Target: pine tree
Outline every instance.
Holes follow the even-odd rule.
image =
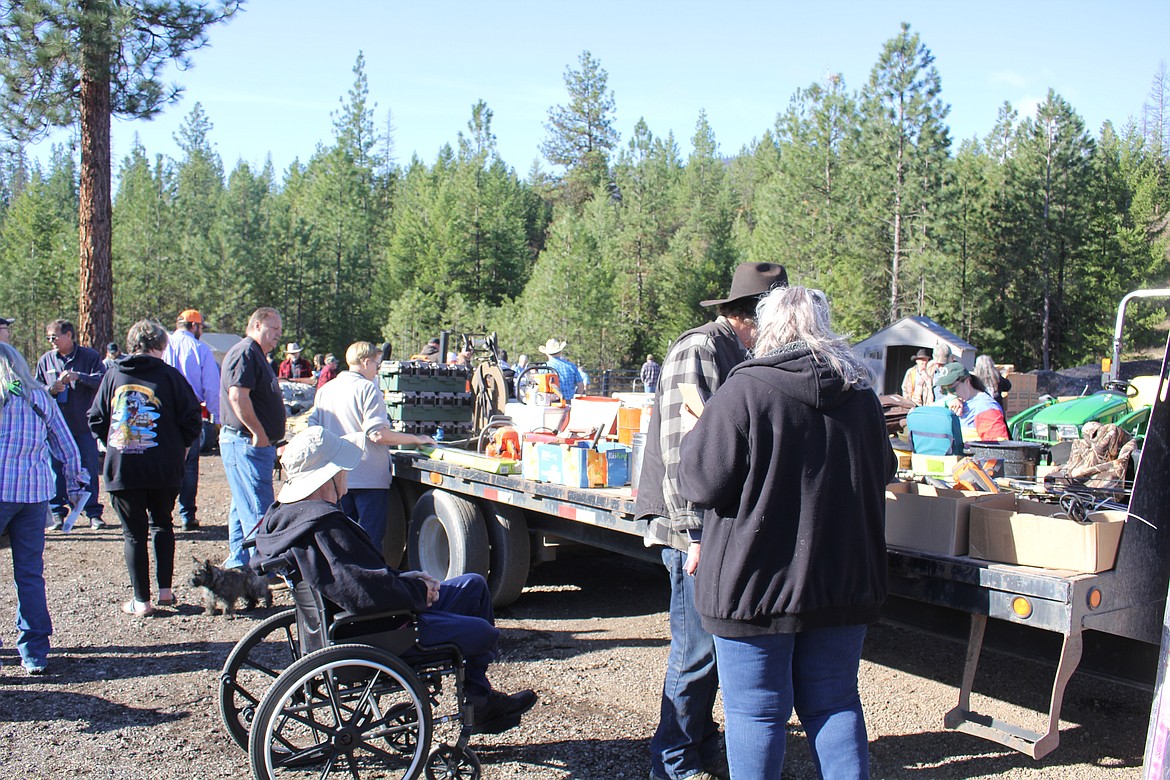
[[[111,177],[110,116],[151,118],[179,96],[179,87],[166,87],[160,79],[164,67],[172,61],[184,68],[190,65],[187,53],[207,44],[207,28],[234,15],[243,0],[217,0],[215,6],[176,0],[41,0],[13,5],[6,14],[5,33],[0,39],[0,75],[3,95],[0,105],[0,118],[7,129],[21,138],[34,137],[49,128],[80,124],[81,154],[79,224],[80,268],[78,335],[82,343],[103,344],[113,335],[113,285],[111,259]]]
[[[874,250],[885,255],[888,278],[887,318],[890,323],[898,319],[908,303],[904,283],[912,256],[929,254],[935,247],[943,173],[948,155],[949,139],[944,121],[950,108],[940,100],[941,80],[934,66],[934,56],[904,22],[899,35],[887,41],[863,91],[861,106],[866,159],[871,163],[871,177],[865,199],[870,206],[869,225]]]
[[[620,139],[614,125],[615,102],[612,90],[607,90],[608,74],[589,51],[583,51],[579,58],[579,71],[566,67],[564,81],[570,99],[568,104],[555,106],[549,110],[549,120],[545,127],[548,134],[540,149],[548,162],[568,170],[566,196],[569,203],[580,205],[597,187],[609,182],[608,155]]]

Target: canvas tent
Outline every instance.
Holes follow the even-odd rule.
[[[922,347],[931,352],[938,343],[947,344],[958,361],[969,370],[973,369],[976,356],[976,348],[926,316],[909,316],[898,321],[856,344],[852,349],[874,370],[878,378],[877,388],[880,394],[901,393],[900,385],[903,377],[914,361],[913,355]]]
[[[200,340],[211,347],[213,353],[217,364],[221,364],[224,357],[229,349],[243,338],[239,335],[228,333],[204,332]]]

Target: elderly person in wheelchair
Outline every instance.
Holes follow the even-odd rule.
[[[465,691],[474,711],[474,732],[498,733],[519,725],[521,716],[537,703],[537,695],[530,689],[509,695],[493,690],[487,678],[487,667],[496,658],[499,630],[495,626],[490,592],[484,578],[478,574],[463,575],[441,582],[423,572],[400,572],[389,567],[366,533],[337,506],[346,489],[347,472],[357,466],[361,458],[360,445],[313,425],[290,440],[280,460],[287,476],[274,504],[269,508],[257,538],[253,567],[263,572],[278,558],[293,561],[301,579],[316,589],[325,600],[356,616],[399,610],[414,611],[422,645],[454,644],[464,656],[466,676]]]

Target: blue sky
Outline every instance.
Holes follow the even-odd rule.
[[[403,164],[415,152],[427,163],[467,125],[473,103],[483,98],[494,113],[493,125],[502,158],[524,176],[538,155],[549,107],[567,101],[562,74],[587,48],[608,72],[623,144],[640,117],[657,136],[673,131],[685,155],[700,111],[705,110],[722,152],[730,156],[770,127],[795,90],[840,72],[851,90],[862,87],[886,40],[898,34],[900,22],[908,21],[937,59],[954,142],[988,133],[1004,100],[1027,115],[1052,87],[1072,105],[1094,135],[1106,119],[1118,125],[1139,116],[1160,61],[1170,61],[1170,2],[1048,0],[893,2],[713,0],[563,2],[343,0],[332,4],[299,0],[252,0],[235,20],[211,31],[211,46],[193,54],[194,69],[168,74],[186,88],[182,100],[152,122],[115,120],[113,135],[115,170],[137,133],[149,154],[180,155],[172,136],[197,101],[215,126],[210,137],[229,170],[240,160],[260,166],[270,153],[278,172],[332,138],[332,116],[353,83],[352,67],[362,50],[380,131],[392,110],[396,157]]]

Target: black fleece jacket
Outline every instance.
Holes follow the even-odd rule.
[[[290,552],[302,578],[320,591],[323,596],[341,608],[355,614],[366,614],[403,609],[421,611],[426,607],[426,584],[419,579],[403,579],[396,570],[390,568],[367,534],[334,505],[322,500],[313,499],[285,504],[274,503],[264,517],[262,529],[256,537],[256,553],[251,564],[256,567]]]
[[[106,446],[103,476],[107,490],[179,489],[183,479],[186,448],[192,445],[199,436],[202,424],[199,402],[190,385],[180,372],[152,355],[136,354],[121,358],[104,374],[88,414],[89,428]]]
[[[897,463],[887,436],[881,404],[871,389],[847,389],[839,376],[801,347],[740,363],[709,402],[695,428],[683,439],[680,481],[685,498],[708,508],[704,519],[700,560],[696,576],[696,604],[705,628],[714,635],[728,637],[802,631],[811,628],[873,622],[886,595],[885,486],[895,475]]]

